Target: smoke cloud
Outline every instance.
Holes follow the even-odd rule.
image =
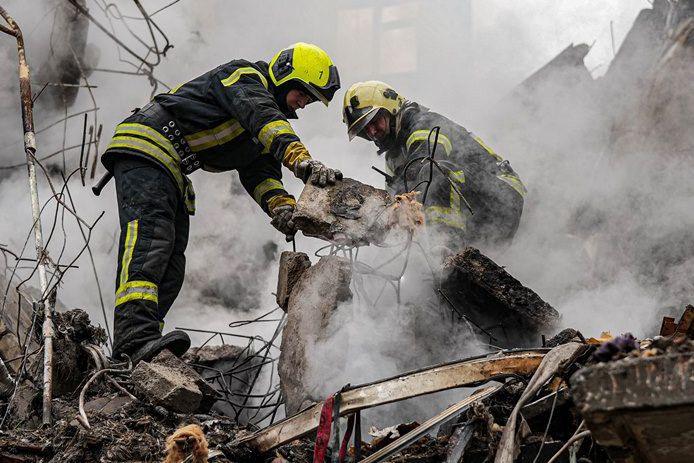
[[[244,3],[207,0],[179,3],[154,16],[175,46],[154,72],[159,79],[172,87],[235,57],[267,61],[278,49],[297,41],[315,42],[326,49],[339,67],[344,89],[357,80],[381,79],[409,98],[449,117],[479,135],[511,164],[529,188],[521,225],[511,248],[487,251],[502,266],[562,312],[564,324],[594,336],[605,330],[651,336],[660,314],[677,312],[691,294],[691,226],[694,221],[689,163],[684,159],[694,145],[691,135],[679,145],[690,149],[674,154],[667,143],[623,146],[619,157],[615,155],[614,114],[607,109],[625,106],[624,95],[597,92],[589,102],[575,88],[549,87],[530,108],[506,103],[514,87],[571,43],[593,44],[584,62],[596,79],[603,75],[618,48],[639,11],[649,3],[552,2],[455,1],[451,0],[361,3],[312,1]],[[192,218],[186,284],[170,313],[167,325],[222,330],[229,321],[247,318],[273,307],[277,270],[274,252],[288,247],[251,198],[239,190],[236,174],[193,173],[199,213]],[[464,329],[445,324],[445,314],[429,314],[417,296],[429,289],[425,261],[414,251],[401,298],[410,304],[397,304],[389,287],[375,308],[358,299],[340,308],[330,324],[328,341],[314,345],[316,387],[324,395],[346,384],[369,381],[437,361],[451,360],[481,351]],[[340,112],[342,90],[328,108],[313,104],[301,112],[295,128],[315,157],[363,182],[381,186],[383,178],[367,166],[384,167],[373,146],[361,140],[348,143]],[[91,240],[111,324],[118,226],[113,184],[98,199],[76,182],[70,184],[78,212],[92,220],[106,211]],[[102,151],[114,126],[134,108],[147,103],[151,90],[146,78],[95,71],[90,78],[103,127]],[[2,147],[0,159],[3,165],[23,162],[13,42],[6,36],[0,47],[2,79],[0,89]],[[0,173],[0,242],[20,250],[31,222],[24,169]],[[36,69],[49,42],[52,2],[44,2],[46,14],[37,16],[35,3],[11,0],[5,6],[25,31],[30,62]],[[89,263],[84,255],[67,274],[58,296],[68,306],[84,307],[97,322],[103,319]],[[63,129],[74,144],[80,143],[82,118],[77,118],[39,135],[39,156],[61,149]],[[100,50],[99,68],[122,68],[114,43],[91,26],[87,41]],[[73,219],[66,218],[66,256],[75,255],[83,244]],[[360,259],[375,264],[387,260],[392,250],[364,249]],[[37,126],[45,126],[58,117],[37,100]],[[299,236],[297,248],[311,255],[325,243]],[[72,110],[91,107],[90,94],[81,89]],[[431,353],[428,338],[446,339],[442,349]],[[286,177],[287,190],[298,196],[302,184]],[[427,416],[434,408],[412,404],[415,415]],[[58,239],[50,244],[51,254],[58,255],[63,243]],[[69,165],[76,166],[77,149],[67,156]],[[271,327],[261,327],[254,333],[268,337]],[[394,412],[379,423],[404,416]],[[43,185],[40,197],[47,199],[50,191]],[[378,290],[366,282],[365,293]],[[87,2],[96,11],[101,2]],[[154,11],[163,1],[146,7]]]

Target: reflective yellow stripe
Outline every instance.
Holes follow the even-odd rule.
[[[426,142],[429,138],[431,130],[416,130],[409,136],[406,142],[406,150],[409,151],[412,144],[423,141]],[[446,135],[439,133],[437,142],[442,145],[447,155],[452,151],[452,145],[450,141]],[[435,133],[431,133],[431,142],[433,143],[435,137]]]
[[[282,120],[276,120],[278,121],[273,121],[263,126],[258,135],[258,139],[265,148],[269,150],[275,138],[280,135],[285,134],[291,134],[296,135],[288,121]]]
[[[194,199],[194,193],[192,193],[192,185],[189,179],[182,174],[180,167],[180,157],[171,143],[167,138],[156,130],[143,124],[135,123],[122,123],[117,126],[114,136],[106,150],[123,148],[140,152],[149,156],[160,162],[172,175],[184,199],[187,212],[193,216],[195,210]]]
[[[158,303],[158,288],[156,284],[146,281],[131,281],[121,285],[116,292],[116,307],[126,302],[133,300],[149,300]]]
[[[169,90],[171,91],[167,92],[170,94],[175,94],[184,84],[185,86],[185,82],[180,84],[179,84]]]
[[[496,177],[503,181],[509,185],[517,192],[523,197],[525,197],[527,193],[527,189],[522,182],[518,177],[510,174],[502,174]]]
[[[121,286],[127,283],[129,268],[134,248],[137,241],[139,221],[140,220],[136,219],[135,220],[128,222],[121,266],[120,283]]]
[[[162,332],[165,325],[165,322],[164,321],[160,321],[159,324],[159,331]]]
[[[120,286],[118,290],[119,292],[126,289],[135,288],[153,289],[155,290],[159,287],[155,283],[143,280],[134,280],[125,283]]]
[[[436,206],[427,207],[425,211],[429,222],[432,223],[442,223],[455,228],[466,229],[466,216],[463,211],[461,198],[457,191],[451,185],[449,198],[450,202],[450,207]],[[458,189],[462,191],[462,184],[465,183],[465,173],[462,170],[458,171],[453,171],[448,174],[451,181],[458,184]]]
[[[141,152],[150,156],[162,163],[172,174],[178,187],[183,194],[185,191],[185,184],[184,177],[180,170],[180,165],[167,153],[161,150],[159,147],[139,138],[123,136],[114,136],[107,149],[118,148],[126,148]]]
[[[116,307],[126,302],[134,300],[148,300],[158,304],[158,299],[157,295],[149,294],[151,293],[138,292],[134,292],[126,295],[122,297],[116,299],[115,305]]]
[[[236,119],[231,119],[213,128],[194,133],[185,137],[189,145],[193,151],[199,151],[228,142],[240,135],[244,130]]]
[[[180,161],[180,157],[169,140],[157,131],[145,125],[136,123],[123,123],[116,126],[115,136],[120,136],[137,135],[151,140],[159,145],[176,161]]]
[[[284,189],[283,184],[279,180],[268,178],[260,183],[254,188],[253,195],[254,200],[260,205],[263,195],[270,191],[278,189]]]
[[[243,75],[257,75],[260,79],[264,87],[268,89],[268,83],[265,77],[257,70],[251,67],[244,67],[236,70],[230,75],[226,78],[221,80],[221,83],[225,86],[230,86],[237,82]]]
[[[282,194],[271,197],[268,201],[268,210],[271,211],[280,206],[289,205],[296,206],[296,200],[291,196]]]
[[[458,228],[464,230],[466,229],[466,224],[465,217],[460,213],[456,213],[449,208],[438,206],[431,206],[426,208],[427,221],[430,223],[442,223],[451,227]]]
[[[503,158],[500,156],[490,147],[478,136],[471,134],[472,135],[474,140],[479,144],[493,157],[499,162],[503,161]]]

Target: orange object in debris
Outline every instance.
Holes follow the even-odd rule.
[[[607,342],[613,339],[615,337],[608,331],[603,331],[600,336],[601,337],[597,338],[592,337],[586,340],[587,345],[588,344],[595,345],[600,345],[605,342]]]
[[[207,441],[202,430],[198,425],[192,424],[180,428],[167,438],[166,453],[166,458],[163,463],[182,463],[188,456],[192,455],[192,463],[207,463],[209,454]]]
[[[422,211],[423,205],[417,201],[416,197],[419,192],[414,191],[394,196],[395,202],[392,207],[392,211],[388,223],[389,228],[395,227],[403,229],[410,232],[414,232],[424,224],[424,215]]]

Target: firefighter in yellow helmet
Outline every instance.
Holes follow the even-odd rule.
[[[453,121],[415,102],[407,100],[388,84],[378,81],[357,82],[345,92],[343,106],[343,119],[347,126],[349,139],[360,137],[374,142],[379,149],[378,154],[385,153],[386,181],[389,191],[395,195],[418,189],[422,194],[419,199],[424,202],[427,225],[444,232],[447,246],[456,250],[468,244],[491,245],[510,242],[518,229],[526,191],[525,187],[508,162],[504,160],[478,137]],[[433,150],[438,167],[427,160]],[[428,181],[432,169],[432,182]]]
[[[293,235],[292,215],[296,200],[282,187],[282,164],[301,180],[324,186],[340,179],[342,174],[312,158],[287,119],[297,119],[296,111],[315,101],[320,101],[327,106],[340,86],[337,69],[326,52],[313,44],[297,43],[276,54],[269,63],[261,61],[232,60],[157,97],[119,124],[101,162],[115,178],[121,229],[116,287],[113,357],[127,354],[134,361],[151,358],[165,348],[181,356],[190,346],[189,336],[178,330],[162,335],[164,318],[183,284],[190,215],[194,214],[194,191],[188,175],[198,169],[213,172],[236,170],[246,191],[271,218],[271,224],[286,235]]]

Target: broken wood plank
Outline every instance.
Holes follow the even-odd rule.
[[[426,421],[416,428],[379,450],[360,462],[361,463],[376,463],[384,459],[405,448],[430,431],[435,426],[467,408],[475,402],[491,396],[502,388],[503,384],[487,387],[476,391],[470,396],[448,408],[442,412]]]
[[[530,349],[505,351],[487,356],[475,357],[455,362],[435,366],[355,387],[343,392],[340,410],[341,416],[360,410],[419,396],[456,388],[469,386],[511,375],[530,375],[536,370],[548,349]],[[322,406],[321,402],[277,423],[240,440],[234,443],[249,445],[261,452],[265,452],[305,435],[317,429]]]

